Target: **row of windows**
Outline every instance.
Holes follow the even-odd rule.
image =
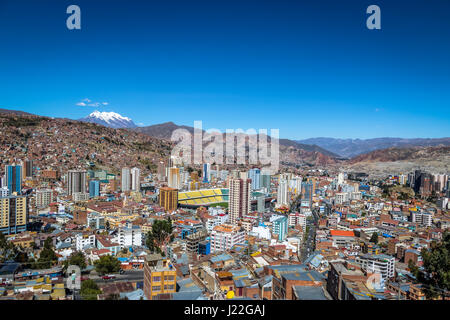
[[[164,288],[164,290],[174,290],[174,285],[165,285]],[[152,289],[153,292],[161,291],[161,286],[153,286]]]
[[[172,281],[176,278],[172,275],[168,275],[170,276],[164,276],[164,280],[167,281]],[[159,276],[154,276],[153,278],[153,282],[159,282],[161,281],[161,277]]]

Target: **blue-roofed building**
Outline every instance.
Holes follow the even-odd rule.
[[[207,300],[207,298],[204,294],[201,288],[200,288],[194,283],[192,279],[186,278],[187,279],[177,280],[177,291],[173,293],[157,295],[153,300]]]
[[[141,289],[137,289],[137,290],[129,292],[121,292],[120,294],[120,298],[123,299],[125,298],[129,300],[146,300],[144,293],[145,292]]]
[[[314,270],[307,270],[305,265],[277,265],[275,266],[268,266],[269,274],[273,275],[272,289],[273,295],[273,299],[278,300],[293,300],[295,295],[293,286],[311,286],[322,287],[325,282],[325,277],[320,273]]]
[[[331,300],[331,299],[322,286],[293,286],[293,290],[294,294],[293,296],[293,300]]]
[[[248,278],[251,276],[248,270],[244,268],[240,268],[242,269],[233,270],[229,270],[229,272],[231,272],[233,276],[233,279]]]
[[[213,263],[221,262],[231,260],[233,260],[232,256],[226,253],[222,253],[222,254],[217,255],[210,258],[210,261]]]
[[[324,259],[323,255],[318,252],[315,252],[309,256],[304,262],[304,264],[316,270],[320,269],[323,267],[327,267],[328,265],[328,261],[325,259]]]

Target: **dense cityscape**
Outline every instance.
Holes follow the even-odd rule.
[[[321,318],[383,316],[408,318],[426,305],[445,308],[450,299],[450,29],[450,0],[375,1],[237,0],[105,0],[0,0],[0,305],[14,317],[84,317],[117,318],[122,317],[170,318],[263,317],[271,319],[307,317],[307,312]]]
[[[142,150],[143,162],[109,151],[109,157],[101,152],[92,153],[83,143],[83,131],[99,131],[98,145],[128,131],[80,122],[79,127],[73,122],[9,113],[2,114],[2,128],[14,142],[3,141],[0,194],[0,299],[35,300],[220,300],[229,299],[262,300],[402,300],[449,299],[447,273],[450,217],[449,212],[450,182],[448,172],[427,172],[419,168],[411,172],[393,172],[381,178],[373,178],[368,172],[347,172],[338,165],[310,165],[284,166],[274,173],[255,165],[185,164],[182,157],[161,153],[150,161],[149,151]],[[129,139],[150,139],[152,146],[164,146],[169,142],[147,137],[129,131]],[[40,135],[47,137],[46,149],[30,145],[27,139],[36,139]],[[60,139],[50,141],[48,132],[54,132]],[[63,127],[49,126],[50,121],[60,121]],[[71,276],[80,286],[66,285]],[[26,132],[31,127],[34,137]],[[19,131],[11,133],[11,125]]]

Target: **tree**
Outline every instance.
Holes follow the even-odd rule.
[[[49,268],[54,264],[57,262],[57,258],[56,254],[53,249],[52,237],[47,237],[47,238],[44,243],[44,247],[40,253],[39,258],[37,261],[36,265],[34,266],[36,269]]]
[[[192,173],[194,170],[192,167],[188,166],[186,169],[188,173]]]
[[[13,259],[16,255],[16,251],[14,245],[14,244],[7,240],[5,236],[1,231],[0,234],[0,262],[4,262]]]
[[[2,249],[6,247],[7,247],[8,243],[8,242],[5,236],[1,231],[0,234],[0,248]]]
[[[94,264],[95,267],[97,272],[103,275],[109,273],[119,272],[121,264],[118,259],[110,255],[105,255],[100,257],[100,259],[95,261]]]
[[[424,285],[424,293],[428,299],[433,299],[442,296],[449,296],[448,292],[450,291],[450,232],[446,231],[443,236],[443,240],[438,243],[434,241],[430,244],[430,249],[424,248],[422,249],[421,254],[423,265],[423,270],[411,264],[410,268],[412,272],[416,277],[418,281]]]
[[[376,233],[373,233],[370,239],[370,242],[377,244],[378,242],[378,233],[374,232]]]
[[[85,300],[97,300],[97,295],[102,293],[101,292],[94,280],[90,279],[84,281],[83,282],[82,280],[80,293],[84,301]]]
[[[70,265],[77,265],[81,270],[85,269],[87,265],[86,262],[86,258],[83,252],[79,251],[73,253],[65,263],[65,268],[66,268]]]
[[[166,241],[171,240],[172,230],[173,232],[172,222],[170,218],[167,220],[155,220],[152,226],[152,230],[147,233],[146,240],[146,244],[151,252],[155,252],[162,253],[161,247]]]

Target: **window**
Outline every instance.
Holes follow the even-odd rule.
[[[154,276],[153,278],[153,282],[160,282],[161,281],[161,277],[159,276]]]
[[[160,291],[161,290],[161,286],[153,286],[152,289],[153,292]]]

